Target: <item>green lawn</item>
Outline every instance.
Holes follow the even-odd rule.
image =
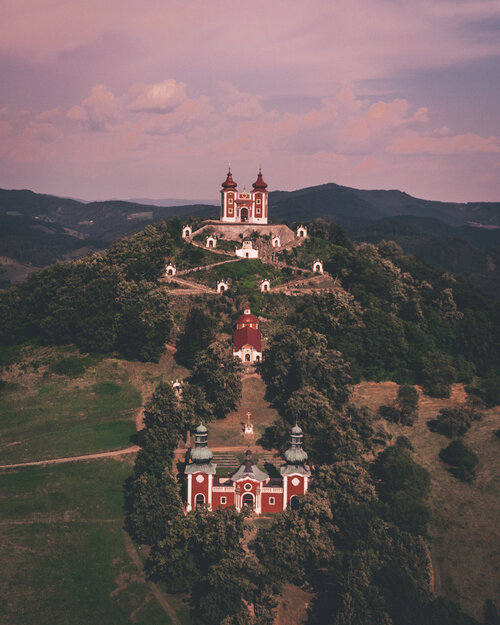
[[[64,456],[78,455],[126,447],[135,431],[134,414],[141,401],[140,393],[127,381],[88,383],[88,379],[74,381],[67,378],[51,379],[45,384],[28,388],[23,386],[9,385],[0,390],[0,430],[1,434],[0,455],[0,464],[12,463]]]
[[[2,564],[0,575],[0,620],[3,625],[87,625],[92,622],[101,625],[120,625],[128,623],[147,625],[169,625],[171,621],[152,593],[141,572],[133,562],[128,551],[123,530],[122,487],[132,468],[129,464],[115,460],[98,461],[27,469],[16,472],[0,473],[0,560]],[[173,602],[182,623],[189,623],[185,605],[177,596]]]

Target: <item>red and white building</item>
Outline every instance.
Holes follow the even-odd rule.
[[[257,514],[277,513],[289,507],[294,507],[298,502],[298,497],[305,494],[308,490],[311,473],[309,467],[306,463],[308,457],[303,448],[303,436],[301,428],[296,425],[292,429],[290,448],[285,453],[285,464],[280,467],[280,477],[271,477],[254,464],[251,451],[247,450],[245,461],[230,477],[216,477],[216,464],[212,462],[213,455],[208,446],[208,432],[206,426],[200,425],[195,432],[195,447],[190,456],[190,462],[185,465],[186,495],[186,508],[188,512],[200,505],[205,505],[211,510],[233,506],[239,511],[245,506],[249,507]]]
[[[257,317],[251,313],[251,309],[247,308],[237,321],[236,329],[233,334],[233,355],[241,360],[244,364],[254,364],[262,361],[262,349],[261,334],[258,328],[259,324]]]
[[[226,179],[222,184],[221,197],[221,208],[220,221],[227,223],[268,224],[268,198],[267,185],[264,181],[260,169],[256,181],[253,185],[253,190],[249,192],[245,190],[238,192],[237,185],[232,176],[230,167]]]

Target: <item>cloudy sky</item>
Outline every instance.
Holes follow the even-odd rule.
[[[0,188],[21,188],[88,199],[144,197],[159,198],[216,198],[229,161],[238,184],[251,186],[260,164],[270,189],[292,189],[329,182],[364,188],[397,188],[423,198],[459,201],[500,200],[500,0],[210,0],[0,0]]]

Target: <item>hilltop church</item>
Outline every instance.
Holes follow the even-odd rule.
[[[216,464],[212,462],[213,454],[208,445],[208,429],[203,425],[199,425],[195,433],[195,446],[190,455],[190,460],[185,467],[186,493],[186,508],[188,512],[200,505],[207,505],[210,510],[234,506],[238,512],[245,506],[251,508],[256,514],[267,513],[278,513],[290,506],[294,508],[298,502],[298,496],[303,495],[307,492],[311,475],[310,468],[307,464],[308,455],[303,448],[303,432],[297,424],[291,429],[291,445],[285,453],[285,462],[280,468],[280,477],[271,477],[254,463],[251,451],[247,450],[245,461],[235,472],[224,478],[216,477]]]
[[[222,184],[221,197],[221,208],[220,221],[224,223],[243,223],[264,225],[268,223],[268,198],[267,185],[264,180],[260,168],[258,174],[257,179],[253,184],[253,191],[246,191],[245,187],[240,193],[237,189],[237,184],[232,177],[231,168],[229,167],[226,179]]]

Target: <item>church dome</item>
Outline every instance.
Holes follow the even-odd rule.
[[[302,429],[296,424],[291,431],[291,445],[289,449],[287,449],[284,455],[288,465],[301,465],[305,464],[308,458],[308,454],[303,448],[303,436]]]
[[[256,316],[252,314],[250,309],[245,309],[244,313],[238,318],[237,322],[238,328],[240,325],[253,324],[258,324],[258,320]]]
[[[268,186],[263,179],[262,174],[260,169],[259,167],[259,171],[256,182],[253,184],[253,188],[257,190],[265,190]]]
[[[191,459],[194,464],[209,464],[213,457],[213,453],[208,447],[208,430],[202,423],[196,428],[195,435],[195,447],[191,453]]]
[[[222,184],[223,189],[234,189],[237,187],[237,183],[233,180],[232,176],[231,169],[229,168],[226,179]]]
[[[298,465],[303,464],[308,460],[308,455],[302,447],[296,446],[291,446],[285,453],[285,459],[287,463],[293,465]]]

